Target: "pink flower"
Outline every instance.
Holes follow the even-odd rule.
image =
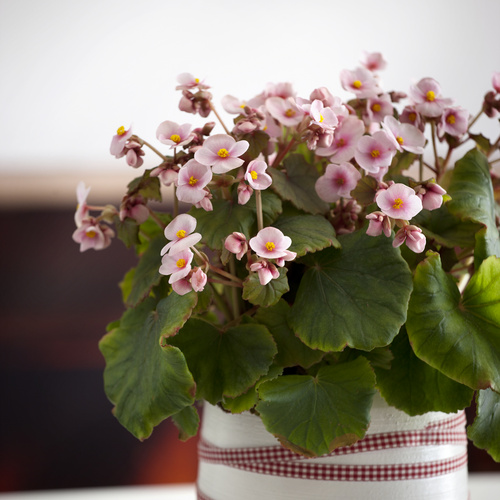
[[[387,63],[380,52],[375,52],[371,53],[367,52],[364,52],[364,56],[361,62],[364,67],[369,70],[373,72],[374,71],[381,70],[385,69]]]
[[[161,253],[162,257],[165,253],[169,252],[174,254],[193,246],[200,241],[202,237],[201,234],[192,232],[196,229],[197,220],[192,216],[188,214],[180,214],[169,223],[164,230],[164,234],[167,239],[171,241],[161,249]]]
[[[316,99],[311,103],[309,112],[314,124],[315,124],[324,129],[328,129],[333,130],[337,126],[339,121],[336,115],[332,109],[328,107],[325,107],[322,101]]]
[[[355,154],[355,158],[358,164],[366,171],[373,174],[377,174],[381,168],[388,167],[391,163],[396,152],[396,148],[393,142],[385,131],[381,130],[376,132],[371,136],[364,136],[359,139],[356,146]]]
[[[321,87],[312,91],[310,95],[310,101],[318,100],[322,101],[323,105],[326,107],[330,107],[335,106],[338,104],[337,100],[326,87]]]
[[[248,250],[248,243],[246,238],[244,234],[239,232],[234,232],[226,238],[224,245],[227,250],[232,253],[236,255],[237,260],[241,260]]]
[[[81,226],[83,220],[87,218],[89,213],[89,208],[87,204],[87,198],[89,194],[91,188],[86,186],[82,180],[78,185],[76,190],[77,204],[77,208],[74,217],[75,223],[77,227]]]
[[[285,264],[285,262],[294,260],[296,258],[297,254],[296,252],[292,252],[287,250],[285,250],[285,255],[282,257],[276,259],[276,265],[282,268]]]
[[[162,263],[159,269],[159,273],[165,275],[170,275],[169,282],[171,284],[186,277],[191,270],[191,262],[193,258],[193,254],[190,249],[185,249],[174,254],[165,254],[162,258]]]
[[[227,95],[222,98],[221,103],[225,111],[231,114],[241,114],[246,105],[246,102],[239,99],[231,95]]]
[[[383,213],[378,211],[366,215],[366,219],[370,220],[366,234],[373,236],[377,236],[383,233],[388,237],[392,236],[391,235],[391,222],[388,216]]]
[[[191,125],[187,123],[179,126],[177,123],[170,121],[163,121],[158,127],[156,131],[156,136],[158,140],[164,144],[169,145],[171,148],[180,147],[190,143],[193,140],[194,136],[191,132]]]
[[[268,188],[272,183],[272,178],[265,172],[268,166],[265,161],[257,160],[252,160],[248,165],[245,175],[245,179],[250,185],[254,189],[259,190],[263,190]]]
[[[127,130],[122,126],[117,129],[117,134],[113,136],[110,147],[110,153],[117,158],[124,156],[123,151],[125,147],[126,142],[132,135],[132,126]]]
[[[497,93],[500,93],[500,72],[495,72],[492,77],[492,85],[494,89]]]
[[[359,67],[351,71],[345,69],[341,71],[340,76],[341,84],[344,89],[353,93],[359,98],[367,98],[374,97],[381,92],[381,91],[372,73],[364,67]]]
[[[421,253],[425,248],[426,243],[426,239],[419,227],[412,225],[406,225],[397,232],[393,241],[393,247],[398,247],[405,242],[408,247],[415,253]]]
[[[469,120],[469,115],[468,111],[461,107],[450,107],[445,109],[441,117],[441,120],[437,128],[439,137],[442,138],[445,133],[455,137],[459,137],[467,132]]]
[[[316,150],[316,154],[320,156],[329,156],[332,163],[340,163],[351,160],[354,156],[355,152],[355,147],[359,139],[363,136],[365,127],[361,120],[354,116],[348,116],[342,120],[334,132],[332,144],[327,148],[318,147]]]
[[[253,188],[247,184],[242,180],[238,185],[237,189],[238,199],[238,204],[243,205],[244,205],[249,201],[251,196],[253,193]]]
[[[111,244],[111,239],[115,234],[113,230],[109,227],[96,221],[95,219],[91,218],[83,220],[81,224],[74,232],[72,236],[74,241],[80,244],[80,251],[82,252],[92,248],[96,250],[103,250]]]
[[[279,272],[274,264],[265,259],[263,259],[251,264],[249,269],[253,272],[257,272],[258,274],[260,284],[263,286],[267,285],[272,279],[277,279],[279,276]]]
[[[191,284],[195,292],[202,292],[207,282],[207,276],[205,272],[200,268],[199,267],[194,270],[194,271],[191,276]]]
[[[396,149],[399,151],[405,150],[417,154],[424,154],[425,137],[423,133],[414,126],[406,123],[403,124],[398,122],[393,116],[386,116],[382,125],[383,129],[387,132],[388,136],[392,141]]]
[[[168,186],[172,184],[177,182],[178,178],[178,172],[170,168],[166,168],[168,169],[162,169],[158,174],[158,176],[163,185]]]
[[[283,125],[292,127],[297,125],[301,122],[305,115],[304,111],[298,106],[293,98],[289,97],[285,99],[280,97],[271,97],[266,100],[265,105],[270,115]]]
[[[420,186],[416,188],[416,193],[418,197],[422,200],[423,208],[431,211],[432,210],[440,208],[443,202],[443,195],[447,194],[444,189],[433,180],[431,180]]]
[[[267,227],[260,230],[256,236],[250,239],[249,244],[253,251],[255,251],[259,257],[273,259],[287,256],[286,251],[292,242],[288,236],[284,236],[282,232],[278,229],[273,227]]]
[[[207,190],[205,190],[205,196],[198,202],[194,204],[195,208],[200,208],[208,212],[213,211],[213,206],[211,202],[212,196],[212,194]]]
[[[179,295],[184,295],[192,291],[193,289],[191,284],[188,278],[182,278],[172,283],[172,290]]]
[[[212,180],[212,172],[209,167],[200,163],[193,159],[191,159],[180,169],[178,174],[176,195],[179,200],[185,202],[194,204],[201,201],[205,196],[205,186]]]
[[[361,176],[358,170],[350,163],[344,162],[339,165],[335,164],[330,164],[326,167],[325,174],[318,178],[315,185],[316,192],[323,201],[330,203],[337,201],[340,197],[347,198],[351,198],[350,193],[356,186]]]
[[[381,94],[383,95],[372,97],[367,100],[367,107],[366,112],[368,117],[370,121],[375,122],[380,122],[387,116],[393,114],[393,106],[389,94]]]
[[[419,213],[423,208],[421,199],[417,196],[412,188],[400,183],[391,184],[388,189],[379,192],[376,197],[376,202],[383,213],[395,219],[409,220]]]
[[[182,73],[177,76],[177,81],[181,84],[176,87],[176,90],[188,90],[196,88],[202,89],[206,89],[210,88],[208,85],[204,84],[204,80],[200,81],[200,79],[196,78],[190,73]]]
[[[140,196],[134,196],[130,197],[126,196],[123,200],[120,209],[119,216],[121,221],[124,221],[127,217],[135,220],[139,225],[146,221],[149,217],[149,210],[145,204],[143,198]]]
[[[172,287],[173,291],[180,295],[184,295],[188,293],[193,290],[196,292],[202,292],[207,282],[207,276],[200,267],[198,267],[193,270],[189,272],[187,276],[181,279],[177,280],[172,283]]]
[[[213,173],[225,173],[242,165],[244,160],[238,157],[247,151],[249,144],[245,139],[237,142],[231,136],[224,134],[217,134],[206,139],[202,147],[195,152],[195,160],[200,163],[207,166],[212,166]]]
[[[453,100],[441,97],[441,88],[437,81],[431,78],[422,78],[417,84],[410,87],[409,96],[414,101],[416,110],[426,117],[436,117],[440,116],[446,106],[450,106]]]
[[[142,157],[145,154],[142,148],[142,146],[139,142],[132,140],[126,142],[122,155],[125,154],[127,164],[132,167],[135,168],[141,167],[144,161]]]
[[[399,121],[402,123],[406,123],[414,126],[418,129],[423,132],[425,128],[425,123],[420,113],[416,110],[415,106],[406,106],[403,110],[399,117]]]

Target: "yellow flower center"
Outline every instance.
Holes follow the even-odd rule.
[[[362,86],[362,82],[359,80],[355,80],[352,84],[353,87],[357,89],[361,88]]]
[[[403,204],[403,202],[400,198],[396,198],[394,201],[393,208],[398,209],[398,210],[402,208]]]
[[[178,268],[182,268],[185,267],[186,263],[185,259],[181,259],[183,258],[179,259],[176,263],[176,265]]]
[[[432,102],[435,100],[435,93],[433,91],[429,90],[426,94],[426,97],[427,101]]]
[[[372,158],[378,158],[380,155],[380,151],[375,149],[376,150],[372,150],[371,153]]]
[[[255,171],[251,171],[250,174],[253,180],[257,180],[258,176],[257,172]]]
[[[196,185],[196,184],[198,181],[199,180],[193,177],[195,176],[191,176],[189,180],[189,184],[192,186]]]
[[[182,229],[180,230],[176,233],[176,236],[180,239],[184,238],[186,235],[186,231]]]
[[[125,134],[126,132],[126,130],[124,126],[122,126],[117,129],[117,135],[119,135],[120,136]]]
[[[410,114],[409,112],[408,118],[411,122],[415,122],[417,117],[417,116],[415,112],[411,112]]]
[[[285,111],[285,115],[288,117],[291,117],[295,116],[296,112],[290,108]]]
[[[378,103],[374,103],[372,107],[372,111],[376,112],[380,112],[381,110],[381,105]]]
[[[404,144],[404,139],[402,137],[398,136],[396,139],[399,144],[402,145]]]
[[[91,230],[86,232],[86,236],[90,238],[94,238],[97,234],[94,230]]]
[[[197,85],[200,81],[199,78],[195,78],[195,80],[194,80]]]
[[[269,241],[269,242],[266,243],[265,246],[268,251],[271,251],[275,249],[275,245],[274,243]]]
[[[320,118],[319,121],[321,124],[324,120],[324,118],[322,114],[320,114]]]
[[[450,124],[455,124],[456,120],[455,115],[450,115],[446,118],[446,122]]]
[[[344,146],[345,145],[345,141],[344,138],[340,138],[336,143],[337,146],[340,147]]]
[[[181,140],[180,136],[177,134],[173,134],[170,136],[170,140],[171,140],[176,143],[179,143]]]
[[[229,156],[229,152],[225,148],[221,148],[217,153],[219,157],[224,158],[228,157]]]

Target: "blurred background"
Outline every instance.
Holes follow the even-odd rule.
[[[216,104],[227,93],[247,100],[260,92],[267,82],[292,82],[300,96],[307,97],[314,88],[324,85],[341,98],[348,96],[340,87],[339,71],[357,67],[364,51],[381,51],[389,65],[381,74],[383,89],[407,92],[410,84],[430,75],[440,82],[444,94],[476,115],[486,92],[490,90],[492,73],[500,70],[500,36],[495,22],[500,18],[499,0],[358,1],[354,3],[320,0],[314,2],[254,0],[248,3],[230,1],[116,0],[0,0],[0,296],[0,491],[6,491],[194,481],[196,474],[196,439],[180,444],[175,427],[162,423],[147,442],[139,443],[114,418],[102,387],[103,360],[96,345],[107,324],[121,316],[123,308],[117,284],[136,259],[116,240],[106,251],[81,253],[71,237],[74,230],[75,188],[80,179],[92,187],[90,204],[120,203],[126,184],[139,173],[108,153],[110,141],[118,126],[133,124],[135,133],[154,144],[157,125],[166,119],[196,126],[215,119],[183,114],[177,109],[180,93],[175,90],[177,74],[188,71],[209,84]],[[471,448],[470,471],[500,470],[485,454]],[[486,135],[499,124],[485,118],[475,126]],[[154,167],[157,159],[147,153],[144,167]]]

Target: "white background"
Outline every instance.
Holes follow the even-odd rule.
[[[180,91],[175,91],[176,77],[180,72],[190,72],[210,83],[216,104],[227,93],[247,99],[259,93],[267,82],[291,81],[301,96],[307,97],[314,87],[327,86],[335,96],[348,97],[339,84],[339,71],[357,67],[364,50],[382,52],[389,65],[381,75],[384,89],[408,91],[409,84],[430,75],[440,82],[444,94],[476,115],[484,93],[491,89],[491,75],[500,69],[500,0],[341,1],[254,0],[242,2],[235,0],[0,0],[0,183],[19,175],[32,179],[57,173],[59,179],[78,177],[85,179],[93,173],[136,176],[124,161],[109,156],[109,143],[118,126],[133,123],[135,133],[155,143],[155,130],[160,122],[168,119],[197,126],[208,120],[177,111]],[[146,166],[152,167],[157,161],[150,153]],[[486,129],[499,126],[490,119]]]

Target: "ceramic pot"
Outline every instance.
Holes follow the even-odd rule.
[[[199,447],[199,468],[197,486],[199,500],[358,500],[362,499],[379,500],[403,499],[408,500],[468,500],[467,473],[467,439],[465,431],[465,415],[463,411],[453,414],[433,412],[413,417],[387,405],[377,394],[371,413],[371,423],[365,438],[352,446],[337,449],[329,455],[311,459],[295,454],[281,446],[273,435],[267,432],[260,419],[251,413],[229,414],[214,406],[205,403]]]

